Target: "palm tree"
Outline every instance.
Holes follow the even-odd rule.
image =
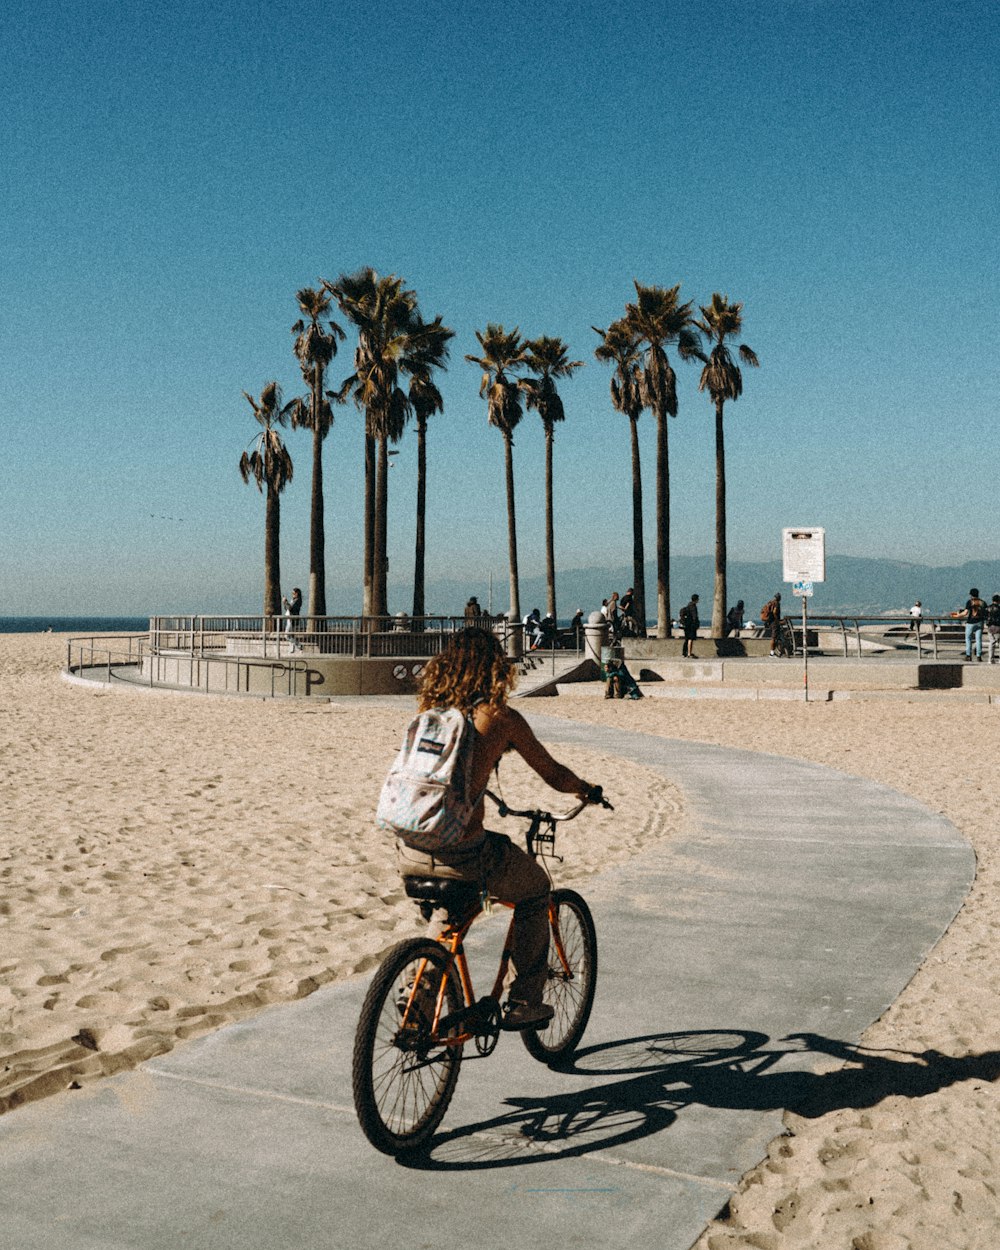
[[[543,424],[546,450],[545,467],[545,504],[547,595],[547,613],[556,622],[555,568],[554,555],[552,470],[554,431],[555,422],[564,420],[565,416],[563,403],[555,385],[556,379],[570,377],[584,362],[568,360],[568,349],[559,337],[542,336],[523,344],[525,364],[534,376],[523,379],[520,385],[525,394],[528,408],[538,412]]]
[[[669,565],[670,549],[670,495],[668,433],[667,418],[677,415],[676,376],[667,358],[666,345],[676,343],[682,358],[687,358],[697,349],[697,340],[691,329],[691,303],[679,303],[679,285],[669,289],[642,285],[635,280],[636,302],[627,304],[625,318],[629,329],[644,346],[642,351],[641,392],[643,406],[653,411],[657,424],[656,502],[657,506],[657,636],[663,638],[672,636]]]
[[[623,317],[604,330],[592,327],[602,340],[594,353],[597,360],[615,365],[610,386],[613,407],[627,417],[630,425],[632,470],[633,566],[634,614],[641,635],[645,636],[646,607],[645,598],[641,465],[637,423],[643,409],[639,341]]]
[[[294,349],[304,379],[309,387],[309,399],[295,399],[289,407],[293,428],[306,428],[312,430],[312,484],[310,526],[310,552],[308,616],[321,617],[327,614],[325,582],[325,545],[322,446],[334,420],[329,394],[324,392],[325,372],[337,351],[338,340],[343,341],[345,331],[335,322],[329,319],[324,326],[322,319],[329,312],[331,301],[326,291],[303,288],[295,294],[303,317],[291,327],[295,338]]]
[[[400,439],[409,409],[409,399],[399,384],[401,359],[412,346],[412,333],[420,324],[416,309],[416,294],[403,288],[402,280],[393,275],[381,277],[369,266],[352,275],[341,275],[335,284],[323,280],[323,285],[358,331],[358,344],[355,354],[355,372],[344,383],[336,398],[352,395],[358,408],[366,413],[365,474],[364,616],[387,616],[386,571],[386,548],[388,481],[388,444]]]
[[[726,400],[736,401],[742,393],[742,373],[733,358],[726,340],[740,334],[742,329],[742,302],[730,303],[727,296],[714,293],[710,305],[700,307],[702,318],[693,323],[706,341],[706,349],[711,349],[707,356],[701,352],[696,353],[705,364],[699,382],[699,390],[708,392],[715,407],[716,491],[715,573],[712,618],[712,634],[716,637],[723,637],[727,596],[726,576],[727,552],[726,489],[723,413]],[[739,344],[738,356],[748,366],[759,367],[758,357],[748,345]]]
[[[409,384],[409,398],[416,422],[417,432],[417,491],[414,576],[412,618],[417,621],[425,615],[425,524],[426,502],[426,433],[428,417],[443,410],[443,401],[440,392],[431,379],[429,373],[415,373]]]
[[[415,292],[405,289],[401,279],[393,275],[381,277],[369,266],[352,275],[342,275],[336,283],[322,282],[358,331],[358,345],[355,354],[355,372],[344,383],[335,398],[342,402],[349,394],[366,416],[365,531],[365,615],[379,617],[388,614],[387,597],[388,445],[399,440],[412,409],[410,396],[402,389],[401,380],[423,372],[428,378],[432,369],[443,367],[454,332],[443,326],[440,316],[427,323],[420,316]]]
[[[487,399],[489,423],[499,429],[504,439],[507,500],[510,585],[510,618],[517,621],[520,617],[513,465],[513,432],[522,416],[521,396],[516,379],[509,376],[524,362],[524,347],[518,328],[508,333],[501,324],[488,323],[485,333],[475,331],[482,355],[466,355],[465,359],[483,368],[479,395]]]
[[[262,493],[266,490],[265,515],[265,585],[263,609],[265,616],[278,616],[281,606],[280,579],[280,493],[292,479],[294,466],[275,426],[288,424],[288,411],[282,407],[282,394],[277,381],[265,384],[258,401],[244,391],[244,395],[254,412],[255,418],[263,428],[251,443],[252,448],[244,451],[239,462],[239,471],[245,483],[253,479]]]
[[[447,355],[447,343],[455,333],[441,324],[441,317],[425,327],[424,344],[407,359],[406,366],[410,373],[408,397],[417,426],[417,505],[413,602],[412,617],[417,620],[425,615],[425,520],[426,498],[426,437],[427,421],[430,416],[443,410],[443,399],[431,376],[432,369],[439,367]]]

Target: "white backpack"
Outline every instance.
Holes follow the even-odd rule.
[[[470,718],[458,708],[424,710],[411,721],[399,752],[383,786],[376,811],[376,825],[398,836],[411,847],[431,853],[451,847],[462,839],[480,796],[471,797],[469,788],[474,732]]]

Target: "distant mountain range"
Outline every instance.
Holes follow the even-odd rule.
[[[894,560],[827,555],[826,582],[816,584],[808,609],[816,615],[904,615],[917,598],[921,599],[925,615],[944,615],[965,605],[969,589],[975,585],[986,598],[1000,591],[1000,560],[972,562],[950,567],[934,567]],[[568,618],[580,607],[588,614],[615,590],[621,594],[632,582],[630,565],[564,570],[557,575],[557,599],[560,619]],[[779,590],[787,608],[798,611],[798,602],[782,579],[782,564],[778,561],[758,563],[730,561],[726,572],[730,605],[743,598],[748,619],[758,617],[760,606]],[[714,559],[709,556],[674,556],[671,560],[671,607],[674,615],[693,593],[699,593],[704,617],[709,616],[714,584]],[[487,607],[487,588],[480,584],[450,579],[429,583],[425,598],[431,614],[459,614],[470,595],[476,595],[482,605]],[[546,610],[545,576],[522,576],[520,582],[521,613],[525,614],[535,607]],[[656,582],[655,563],[646,564],[647,617],[656,618]],[[508,606],[507,581],[497,578],[493,585],[493,610],[498,613]],[[410,606],[411,591],[405,586],[390,587],[391,609]]]

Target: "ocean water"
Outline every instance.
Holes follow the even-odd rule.
[[[47,632],[86,635],[94,633],[146,633],[149,629],[149,617],[44,617],[26,616],[22,617],[0,617],[0,633],[42,633]]]

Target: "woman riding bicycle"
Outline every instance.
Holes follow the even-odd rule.
[[[455,634],[423,670],[418,697],[419,710],[456,707],[468,715],[475,730],[470,792],[479,797],[463,839],[446,851],[425,852],[398,841],[399,863],[402,876],[428,876],[479,882],[491,897],[514,906],[512,963],[516,974],[509,993],[503,1027],[510,1030],[541,1027],[554,1016],[552,1007],[542,1002],[549,945],[548,907],[550,882],[544,868],[503,834],[483,829],[484,795],[491,771],[511,748],[553,789],[588,799],[596,789],[552,757],[536,737],[524,718],[506,703],[516,675],[495,635],[479,628],[467,628]],[[435,917],[430,936],[437,937],[443,926]]]

